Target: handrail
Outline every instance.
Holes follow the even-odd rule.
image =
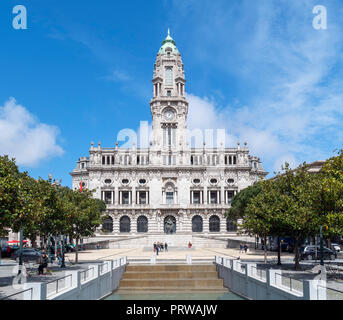
[[[56,287],[54,292],[50,293],[47,292],[47,297],[49,297],[60,292],[62,290],[66,288],[66,286],[65,285],[62,289],[60,288],[59,287],[59,281],[69,278],[70,278],[70,286],[71,288],[72,278],[72,274],[70,274],[63,277],[47,282],[46,283],[47,288],[49,284],[56,282]]]
[[[266,271],[264,269],[258,268],[254,266],[251,266],[252,269],[256,269],[256,276],[260,279],[265,280],[266,278]],[[260,275],[259,276],[258,271],[260,271]],[[265,273],[265,275],[263,275],[263,270]]]
[[[28,300],[32,300],[33,294],[33,288],[29,288],[24,290],[23,290],[19,292],[6,296],[5,297],[0,299],[1,300],[8,300],[10,298],[23,293],[29,291],[31,291],[31,298],[29,299],[25,299]]]
[[[339,300],[343,300],[343,291],[338,290],[333,288],[330,288],[326,286],[325,287],[321,285],[317,285],[317,300],[319,300],[319,287],[324,289],[326,290],[326,296],[329,291],[330,292],[334,292],[334,294],[338,294],[342,296],[338,299],[333,299],[331,296],[330,299],[327,299],[327,295],[326,298],[326,300]]]
[[[91,269],[93,272],[92,278],[93,277],[94,275],[95,267],[93,267],[95,266],[91,267],[87,269],[80,272],[81,276],[82,274],[84,274],[84,278],[82,279],[82,275],[81,277],[81,282],[85,282],[88,278],[90,278],[92,277],[87,277],[87,271],[88,273]]]
[[[276,277],[278,274],[281,278],[281,285],[283,285],[282,282],[282,278],[290,279],[289,280],[289,287],[290,291],[295,291],[300,292],[302,291],[298,290],[292,286],[292,281],[296,281],[302,285],[303,287],[303,280],[296,279],[289,276],[283,275],[281,273],[277,273],[276,271],[275,276],[275,284],[276,282]]]

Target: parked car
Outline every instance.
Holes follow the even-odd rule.
[[[18,247],[12,246],[10,246],[6,245],[1,248],[1,257],[4,258],[10,258],[13,252],[18,249]]]
[[[23,248],[22,253],[23,262],[34,262],[39,263],[40,258],[42,254],[42,251],[32,248]],[[19,262],[19,258],[20,250],[17,250],[11,254],[11,259],[16,261]]]
[[[332,248],[337,252],[340,252],[341,250],[340,246],[338,245],[340,244],[335,243],[331,243]]]
[[[316,246],[312,245],[308,245],[300,248],[300,258],[303,260],[314,260],[316,257]],[[337,254],[333,251],[330,249],[326,247],[323,247],[323,252],[325,261],[326,260],[334,260],[337,258]],[[320,259],[320,246],[317,246],[317,259]]]

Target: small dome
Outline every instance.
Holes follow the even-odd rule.
[[[162,45],[159,51],[159,54],[165,54],[168,48],[170,48],[169,50],[169,52],[171,48],[172,53],[179,53],[179,52],[176,46],[175,42],[171,36],[170,37],[170,32],[168,28],[168,34],[164,41],[163,40]]]

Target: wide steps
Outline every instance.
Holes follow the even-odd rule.
[[[126,272],[173,272],[183,272],[181,271],[190,272],[203,272],[203,273],[212,271],[216,271],[216,267],[214,264],[204,265],[150,265],[131,265],[129,264],[126,268]]]
[[[146,292],[224,292],[228,291],[224,287],[223,280],[218,278],[218,274],[216,270],[216,266],[212,264],[200,265],[129,265],[126,266],[126,270],[121,281],[118,290],[119,293]]]
[[[146,272],[142,273],[132,272],[125,272],[122,280],[126,279],[130,280],[154,279],[152,278],[161,279],[214,279],[218,279],[218,275],[216,271],[209,271],[205,273],[204,272],[200,272],[180,271],[181,272],[170,271],[164,272],[158,271],[154,272]]]
[[[120,283],[120,288],[137,287],[162,287],[167,288],[171,287],[182,288],[189,288],[204,287],[208,286],[213,287],[223,287],[223,279],[144,279],[140,280],[134,279],[122,279]]]
[[[205,287],[190,288],[184,287],[185,288],[177,287],[152,287],[130,288],[120,288],[115,292],[118,294],[135,294],[156,293],[180,293],[178,292],[185,293],[205,293],[203,292],[210,293],[225,293],[229,291],[226,288],[222,287],[221,288],[217,287],[211,287],[207,286]]]

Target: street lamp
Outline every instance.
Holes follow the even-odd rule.
[[[320,265],[324,266],[324,249],[323,238],[323,234],[322,232],[323,226],[320,226]],[[328,230],[328,226],[325,226],[325,230]]]
[[[19,257],[19,262],[18,275],[21,274],[22,270],[23,261],[22,257],[23,245],[23,231],[22,218],[22,214],[19,215],[20,223],[20,240]]]

